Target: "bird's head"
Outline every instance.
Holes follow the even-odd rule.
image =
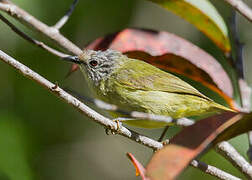
[[[77,64],[79,64],[81,70],[88,75],[89,78],[96,84],[98,84],[102,79],[106,79],[120,63],[122,59],[124,56],[121,52],[109,49],[105,51],[102,51],[85,50],[78,56],[70,56],[64,59],[67,59]]]

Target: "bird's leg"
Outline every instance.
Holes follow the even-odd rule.
[[[116,133],[120,132],[120,127],[122,122],[124,121],[135,120],[132,118],[119,117],[112,120],[117,123],[117,128],[116,128],[114,133]]]
[[[167,140],[162,141],[169,128],[169,126],[166,126],[161,135],[159,139],[158,140],[160,143],[161,141],[163,145],[166,145],[170,142],[168,141],[167,143]]]
[[[121,124],[123,121],[134,120],[136,120],[134,118],[130,118],[118,117],[119,118],[112,119],[112,121],[117,123],[117,126],[115,130],[111,130],[107,128],[106,127],[105,132],[108,136],[109,135],[109,131],[112,132],[110,133],[114,135],[118,133],[119,133],[121,128]]]
[[[111,130],[112,134],[114,133],[115,134],[120,132],[120,118],[116,118],[112,120],[112,121],[117,123],[117,127],[116,128],[113,132]]]

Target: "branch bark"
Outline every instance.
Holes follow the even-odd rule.
[[[225,141],[220,143],[216,146],[217,153],[218,152],[220,153],[236,167],[242,172],[250,179],[252,179],[252,167],[245,159],[245,158],[240,155],[232,145]]]
[[[205,164],[205,163],[195,160],[194,159],[191,163],[192,166],[196,168],[197,168],[203,172],[205,172],[205,173],[218,178],[224,180],[241,180],[241,179],[234,176],[219,169],[213,166]]]
[[[22,23],[31,29],[36,31],[40,33],[46,37],[47,38],[49,38],[58,45],[58,46],[63,48],[69,52],[74,53],[72,54],[78,55],[82,52],[80,48],[78,47],[73,43],[62,35],[61,34],[57,28],[53,27],[51,27],[45,24],[38,20],[30,14],[17,6],[9,1],[2,1],[0,0],[0,10],[1,10],[7,13],[11,16],[15,18]]]
[[[223,0],[232,6],[234,8],[242,15],[246,18],[251,22],[252,22],[252,9],[246,4],[241,0]]]
[[[0,50],[0,59],[1,59],[8,64],[17,69],[20,73],[36,82],[65,101],[66,103],[70,104],[79,111],[83,114],[94,120],[96,122],[112,130],[117,130],[117,124],[109,119],[101,115],[90,108],[66,92],[56,85],[47,80],[38,74],[6,54]],[[36,18],[14,4],[7,0],[0,0],[0,9],[24,24],[31,29],[39,32],[48,38],[48,37],[52,40],[58,44],[58,46],[76,55],[81,54],[81,49],[79,48],[61,34],[58,29],[54,27],[50,27],[36,19]],[[150,138],[141,135],[122,126],[121,125],[119,134],[139,143],[156,150],[163,147],[162,143],[156,141]],[[228,179],[225,174],[224,176],[222,171],[217,168],[210,168],[213,166],[209,166],[204,172],[213,175],[217,177],[226,177],[223,179]],[[199,166],[191,164],[195,167],[200,168]],[[229,173],[223,172],[227,174]]]
[[[76,109],[96,122],[104,126],[105,127],[115,131],[117,130],[117,123],[116,123],[105,117],[101,115],[92,109],[87,106],[83,103],[66,92],[57,85],[52,83],[46,79],[19,62],[2,51],[0,49],[0,59],[2,60],[13,67],[17,70],[23,75],[29,78],[45,88],[49,91],[57,96],[63,100],[67,103],[71,105]],[[118,130],[118,134],[122,135],[131,139],[137,142],[153,149],[159,149],[163,147],[162,143],[156,141],[152,139],[145,136],[143,136],[122,126],[121,126],[119,132]]]
[[[59,30],[61,28],[64,26],[73,12],[78,2],[78,0],[74,0],[68,11],[66,13],[53,27]]]
[[[48,46],[42,42],[32,38],[20,30],[14,25],[3,16],[0,13],[0,20],[1,20],[6,24],[16,33],[24,39],[33,44],[51,53],[52,54],[61,58],[64,58],[70,55],[66,54],[65,54],[52,48]]]
[[[2,51],[0,49],[0,60],[1,60],[13,67],[17,70],[23,75],[29,78],[45,88],[49,91],[54,94],[65,102],[71,105],[80,112],[103,126],[112,130],[117,130],[117,124],[109,119],[101,115],[90,108],[83,103],[66,92],[57,85],[52,83],[46,79],[19,62]],[[148,137],[141,135],[122,126],[121,126],[119,132],[117,133],[128,138],[143,145],[151,148],[155,150],[163,148],[163,144]],[[198,168],[206,173],[219,178],[229,180],[227,179],[236,180],[239,179],[215,167],[206,165],[208,168],[204,169],[198,164],[205,164],[195,160],[190,164],[194,167]]]

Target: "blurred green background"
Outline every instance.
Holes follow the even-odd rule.
[[[132,152],[138,160],[144,164],[148,162],[152,154],[152,150],[140,145],[120,136],[106,135],[103,128],[84,117],[78,112],[41,87],[17,73],[14,69],[0,61],[0,180],[21,180],[42,179],[52,180],[109,179],[141,179],[135,176],[135,169],[126,156],[126,152]],[[70,20],[60,31],[80,47],[84,47],[89,42],[108,33],[114,32],[127,27],[142,27],[172,32],[189,40],[217,57],[219,52],[215,46],[201,33],[191,25],[178,17],[151,3],[141,0],[80,0],[78,5]],[[14,57],[51,81],[56,82],[61,86],[77,90],[87,96],[91,94],[78,71],[65,80],[70,64],[62,61],[48,53],[32,45],[19,37],[0,21],[0,49]],[[56,0],[52,1],[46,0],[12,0],[17,4],[48,25],[53,25],[65,12],[73,1],[69,0]],[[239,32],[241,39],[245,44],[245,68],[247,81],[252,84],[251,72],[252,62],[248,60],[252,58],[251,42],[252,44],[251,24],[239,15]],[[214,151],[210,151],[202,156],[202,160],[207,163],[218,167],[240,177],[245,178],[232,165]],[[189,167],[179,178],[184,179],[213,179],[213,177],[202,173],[196,169]],[[246,134],[230,140],[231,142],[245,157],[248,146]],[[223,1],[211,0],[227,20],[229,13],[229,7]],[[162,130],[138,130],[137,131],[157,139]],[[8,18],[24,31],[37,39],[42,39],[39,35],[32,32],[12,19]],[[177,128],[172,128],[170,135],[175,132]],[[252,1],[244,1],[252,7]]]

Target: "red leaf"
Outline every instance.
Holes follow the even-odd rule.
[[[130,153],[127,153],[127,156],[131,161],[136,169],[136,176],[139,176],[139,174],[142,178],[142,180],[150,180],[149,178],[145,176],[145,171],[146,171],[144,167],[143,167],[141,163],[139,163],[135,157]]]
[[[184,39],[167,32],[159,32],[150,30],[136,29],[125,29],[121,31],[95,40],[86,47],[87,49],[100,50],[105,50],[109,48],[114,49],[126,54],[130,57],[140,59],[152,64],[162,69],[177,73],[183,75],[201,83],[213,91],[217,93],[228,103],[230,107],[235,109],[233,100],[230,98],[233,94],[233,90],[231,81],[224,69],[221,66],[219,62],[203,50]]]
[[[187,165],[198,155],[210,145],[213,140],[225,130],[235,124],[243,118],[244,114],[235,113],[229,112],[224,113],[210,117],[197,122],[193,125],[185,128],[170,141],[171,144],[168,145],[162,149],[155,153],[150,162],[147,166],[147,176],[154,180],[172,179],[176,178]],[[250,115],[245,118],[247,120],[251,119],[251,113]]]
[[[224,92],[230,96],[232,96],[232,85],[229,78],[227,74],[221,67],[218,61],[216,60],[210,55],[203,50],[188,41],[173,34],[166,32],[160,32],[148,30],[136,29],[126,29],[122,31],[111,35],[109,35],[104,38],[100,38],[95,41],[86,47],[89,49],[100,50],[105,50],[109,48],[114,49],[120,51],[124,53],[132,51],[138,51],[145,52],[153,56],[159,56],[167,54],[172,54],[185,59],[192,63],[192,64],[208,73],[213,80]]]

